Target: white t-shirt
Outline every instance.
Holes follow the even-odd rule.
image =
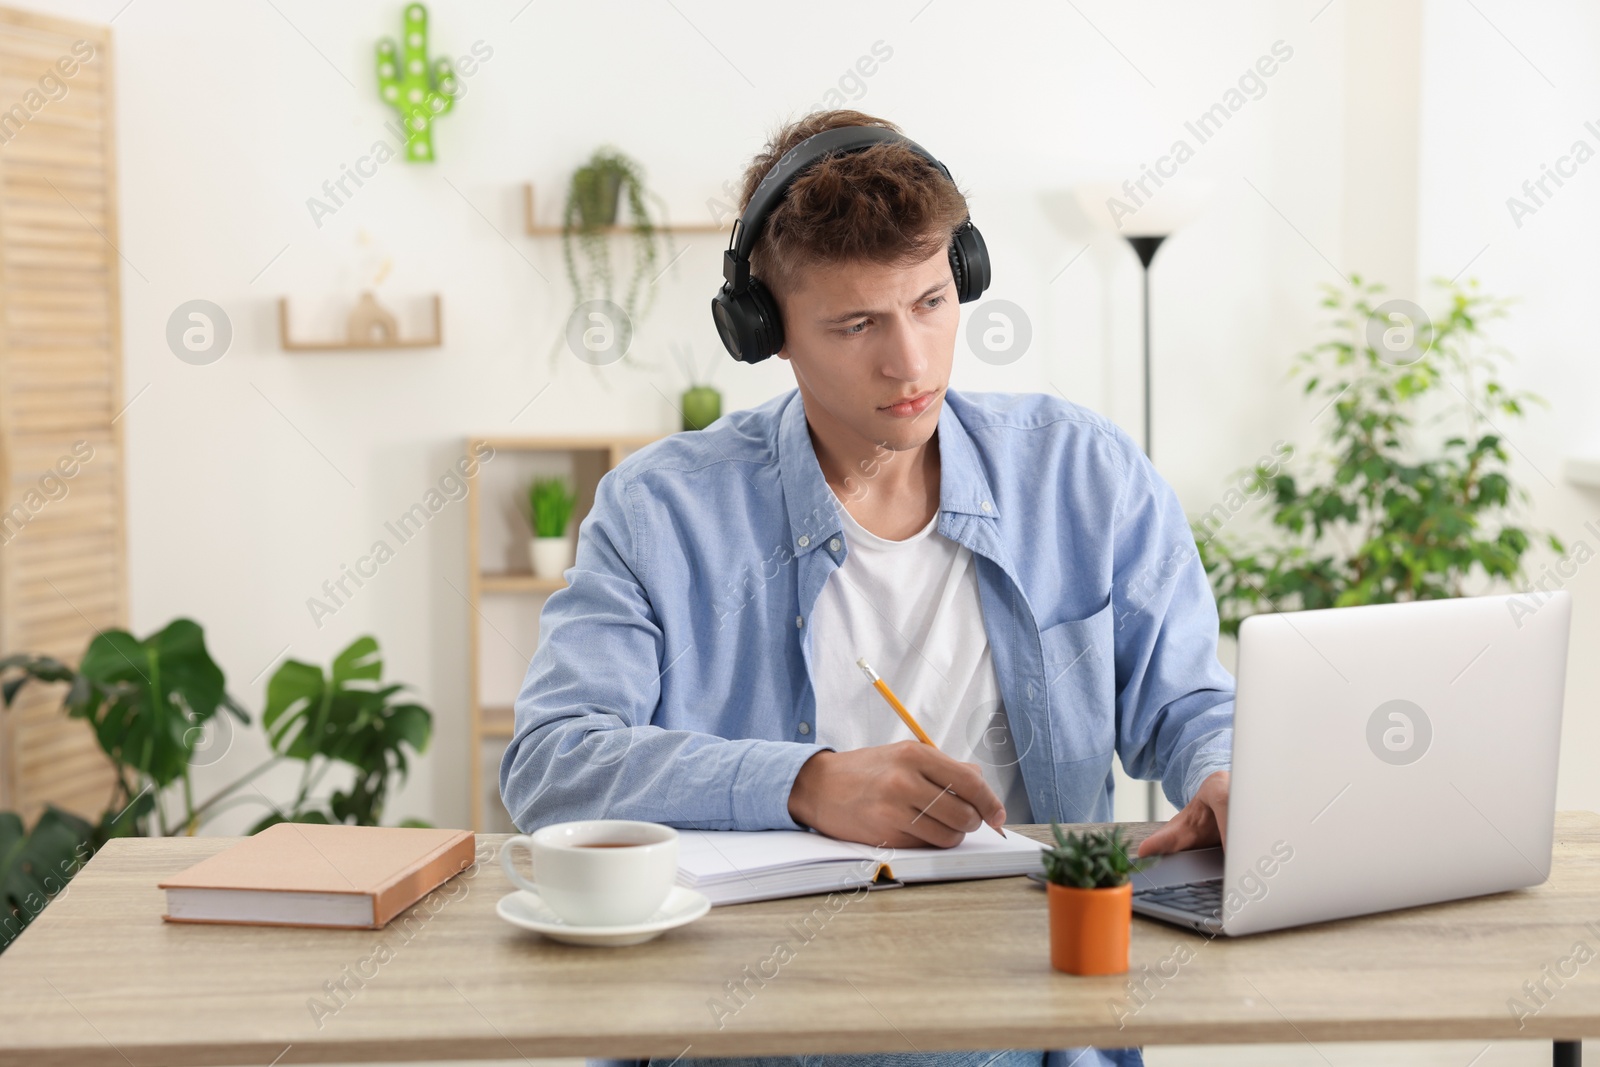
[[[915,738],[856,664],[864,656],[942,751],[956,760],[977,764],[1005,806],[1008,822],[1030,822],[1031,813],[991,656],[971,551],[936,532],[938,514],[919,532],[900,542],[881,538],[862,527],[840,506],[847,556],[825,583],[810,617],[817,742],[844,751]]]

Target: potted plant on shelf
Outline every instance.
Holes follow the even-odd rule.
[[[631,218],[629,227],[634,249],[634,268],[621,307],[626,316],[625,328],[631,331],[652,308],[658,286],[646,285],[642,307],[639,301],[641,284],[652,278],[661,252],[658,243],[665,238],[667,256],[672,255],[672,241],[663,216],[659,223],[645,199],[659,199],[645,187],[643,166],[610,145],[596,149],[587,162],[574,171],[568,187],[562,222],[562,242],[566,268],[577,306],[596,298],[612,299],[613,278],[608,229],[617,225],[619,201],[625,193]]]
[[[1048,897],[1051,963],[1055,969],[1074,975],[1103,975],[1127,973],[1129,966],[1131,931],[1131,876],[1153,864],[1154,858],[1139,860],[1130,855],[1120,827],[1097,831],[1064,833],[1059,824],[1051,822],[1056,845],[1042,853]]]
[[[528,491],[530,520],[534,535],[530,543],[531,562],[534,575],[541,578],[558,578],[574,563],[574,548],[566,533],[577,500],[566,478],[542,478],[534,480]]]
[[[675,342],[670,345],[672,354],[689,384],[681,398],[682,430],[687,431],[702,430],[721,416],[722,395],[710,383],[712,375],[721,362],[714,356],[704,372],[697,372],[689,342],[680,344]]]

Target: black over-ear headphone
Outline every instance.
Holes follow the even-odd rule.
[[[724,284],[712,301],[713,320],[726,348],[737,361],[756,363],[778,352],[783,347],[784,333],[778,305],[767,286],[750,274],[749,256],[771,211],[777,206],[790,182],[811,165],[832,153],[845,153],[885,142],[900,142],[929,161],[953,184],[949,170],[922,147],[890,129],[868,126],[834,128],[809,137],[785,153],[764,176],[734,228],[724,258]],[[953,232],[948,255],[959,302],[975,300],[989,286],[991,270],[985,242],[969,217]]]

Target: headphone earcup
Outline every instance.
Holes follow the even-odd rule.
[[[985,242],[974,224],[969,219],[953,232],[949,253],[952,275],[958,296],[958,302],[964,303],[977,299],[990,285],[991,271]]]
[[[776,300],[760,280],[751,276],[743,292],[730,295],[727,284],[713,297],[712,312],[719,335],[730,355],[738,361],[749,363],[759,362],[777,353],[783,347],[783,328]]]

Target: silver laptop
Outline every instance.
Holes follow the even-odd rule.
[[[1133,911],[1216,935],[1240,935],[1537,885],[1547,878],[1551,864],[1557,768],[1571,606],[1569,593],[1558,591],[1258,615],[1245,619],[1240,630],[1227,847],[1171,855],[1134,878]]]

